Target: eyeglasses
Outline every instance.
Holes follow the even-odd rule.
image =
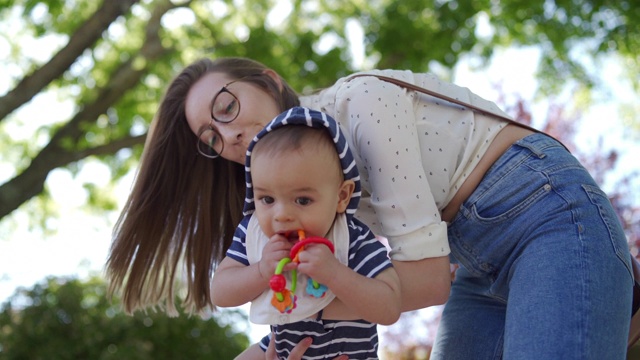
[[[200,154],[208,158],[214,159],[220,156],[223,150],[224,146],[221,135],[213,126],[213,121],[221,123],[230,123],[238,117],[240,110],[240,103],[237,97],[229,91],[228,86],[234,83],[245,79],[249,77],[263,75],[261,74],[252,74],[232,81],[224,85],[218,93],[213,98],[210,109],[211,117],[211,121],[208,126],[199,132],[197,138],[197,149]]]

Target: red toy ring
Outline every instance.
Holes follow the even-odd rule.
[[[283,275],[281,275],[284,266],[290,262],[299,262],[297,257],[299,252],[304,249],[306,245],[314,243],[323,244],[327,246],[333,254],[335,251],[333,243],[327,239],[320,237],[305,238],[304,230],[298,230],[299,240],[290,251],[290,256],[281,260],[278,265],[274,274],[270,280],[270,287],[274,292],[271,304],[275,307],[282,313],[290,313],[296,306],[296,297],[294,293],[296,288],[297,278],[297,271],[292,269],[292,290],[286,289],[286,281]],[[324,296],[326,289],[324,285],[318,284],[314,279],[309,279],[307,292],[311,292],[312,296],[320,297]]]
[[[328,239],[320,237],[312,237],[308,238],[304,238],[295,244],[290,251],[290,259],[296,259],[299,251],[303,250],[306,245],[313,243],[323,244],[327,246],[333,254],[335,252],[333,243],[328,240]]]

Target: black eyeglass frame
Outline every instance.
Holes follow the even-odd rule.
[[[241,109],[241,104],[238,98],[228,88],[228,86],[236,82],[241,81],[249,77],[260,76],[263,74],[252,74],[238,78],[225,84],[216,94],[211,101],[210,112],[211,120],[207,127],[204,128],[198,132],[196,140],[196,146],[199,154],[208,158],[213,159],[218,158],[224,149],[224,143],[220,135],[213,125],[214,121],[221,123],[232,123],[238,116]],[[227,93],[232,96],[237,103],[237,110],[234,116],[228,120],[221,120],[215,117],[214,112],[214,106],[220,94]],[[211,155],[203,152],[201,148],[202,144],[201,137],[206,131],[213,131],[215,134],[217,139],[220,139],[221,143],[221,150],[218,152],[213,149],[213,144],[207,145],[208,147],[212,149],[215,155]]]

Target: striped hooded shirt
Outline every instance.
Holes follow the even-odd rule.
[[[387,268],[392,266],[384,246],[364,224],[354,217],[361,195],[360,178],[356,164],[339,124],[331,117],[324,113],[300,107],[296,107],[284,112],[271,121],[252,141],[248,148],[246,158],[246,195],[244,207],[244,218],[236,230],[233,241],[226,255],[247,266],[251,263],[251,257],[247,255],[247,242],[251,241],[252,232],[247,230],[255,209],[250,166],[251,155],[254,145],[268,133],[284,126],[299,125],[326,129],[333,140],[339,157],[345,180],[354,180],[355,188],[344,216],[336,218],[345,222],[348,230],[348,267],[364,276],[372,278]],[[318,318],[306,318],[295,322],[283,324],[272,324],[272,330],[275,335],[276,349],[279,357],[286,358],[297,343],[309,335],[313,337],[313,344],[305,353],[305,359],[331,359],[344,353],[351,359],[377,359],[378,338],[375,324],[362,320],[352,321],[322,320],[320,311]],[[269,340],[267,335],[261,342],[261,348],[266,349]],[[333,239],[334,243],[342,239]]]

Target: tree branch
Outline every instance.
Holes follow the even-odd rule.
[[[73,145],[84,135],[83,127],[84,123],[93,121],[121,98],[126,92],[139,84],[141,78],[146,74],[148,67],[139,69],[133,66],[135,60],[131,59],[120,66],[114,73],[109,83],[99,91],[96,101],[83,107],[73,118],[57,131],[50,141],[39,153],[22,173],[0,186],[0,219],[9,214],[23,203],[42,192],[48,173],[58,167],[62,167],[91,155],[102,155],[112,153],[120,149],[144,142],[145,135],[114,140],[106,144],[89,149],[69,149],[69,139]],[[161,4],[155,8],[147,26],[146,38],[138,56],[144,57],[146,63],[152,62],[169,51],[162,46],[159,34],[161,27],[160,22],[163,14],[175,7],[168,0],[162,0]]]
[[[53,56],[50,61],[29,75],[25,76],[16,86],[16,87],[0,98],[0,121],[6,118],[6,116],[25,103],[38,93],[52,81],[61,76],[86,49],[92,46],[115,19],[128,11],[134,3],[140,0],[105,0],[102,6],[79,28],[74,32],[66,46]]]
[[[22,204],[31,198],[41,193],[44,189],[44,183],[49,172],[59,166],[54,166],[43,161],[33,162],[29,167],[28,170],[20,174],[4,184],[0,185],[0,219],[9,214]],[[78,152],[72,151],[59,151],[55,153],[55,157],[58,163],[63,164],[68,164],[85,158],[89,156],[96,156],[112,154],[123,148],[129,148],[136,145],[145,143],[146,134],[137,136],[133,136],[116,140],[104,145]]]

